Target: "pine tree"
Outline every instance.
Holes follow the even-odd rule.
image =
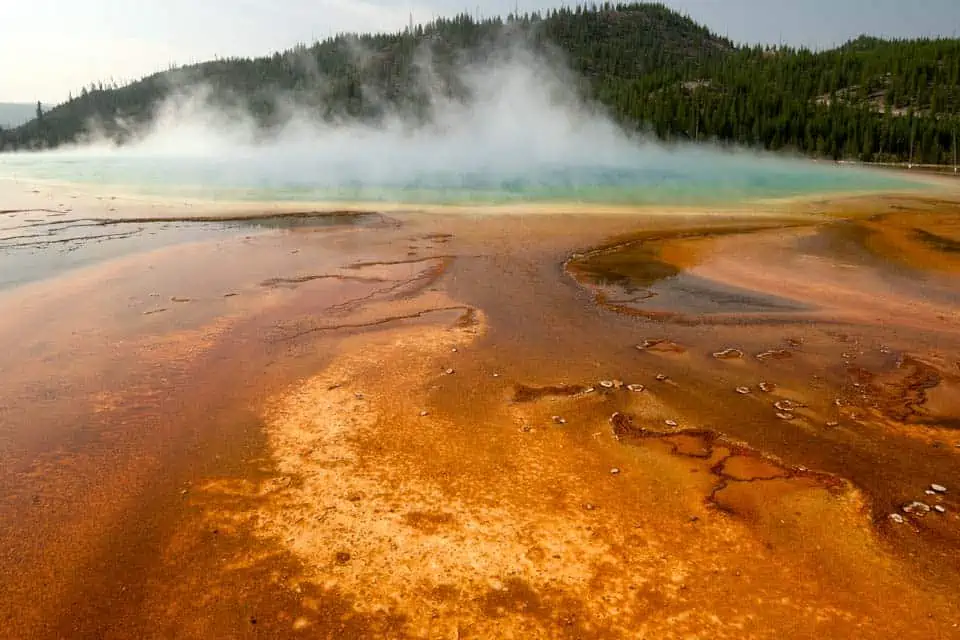
[[[628,130],[641,130],[665,139],[710,140],[864,160],[946,162],[956,155],[957,122],[960,115],[960,39],[897,41],[861,38],[833,50],[816,52],[780,47],[740,47],[658,4],[603,4],[512,15],[507,21],[535,51],[560,50],[577,76],[571,88],[602,103]],[[456,76],[456,61],[482,62],[489,51],[482,44],[495,41],[505,24],[500,18],[479,19],[464,14],[388,34],[360,34],[354,42],[343,35],[258,59],[220,59],[183,69],[211,87],[214,101],[240,98],[263,127],[277,126],[282,116],[269,96],[279,94],[315,109],[319,117],[376,120],[392,109],[422,121],[430,117],[432,90],[454,99],[463,97],[463,86]],[[77,139],[87,122],[99,120],[109,128],[118,115],[135,122],[145,120],[170,91],[170,76],[163,72],[119,88],[115,81],[83,87],[79,96],[45,114],[39,103],[35,121],[7,133],[8,146],[52,145]],[[435,84],[428,90],[419,83],[416,62],[423,51],[435,61]],[[357,47],[375,53],[364,63],[349,53]]]

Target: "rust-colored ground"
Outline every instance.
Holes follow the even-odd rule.
[[[960,204],[891,198],[797,205],[776,215],[677,216],[393,214],[377,223],[266,232],[124,257],[0,293],[0,559],[0,621],[3,638],[177,638],[298,637],[311,638],[953,638],[960,637],[960,285],[957,281]]]

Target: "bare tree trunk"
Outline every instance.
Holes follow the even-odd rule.
[[[954,125],[953,140],[954,162],[954,173],[957,174],[958,172],[958,159],[957,136],[957,125],[955,121]]]
[[[908,168],[913,168],[913,164],[915,144],[915,125],[911,127],[910,148],[910,152],[909,159]]]

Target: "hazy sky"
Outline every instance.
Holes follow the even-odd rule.
[[[465,0],[0,0],[0,101],[59,101],[95,80],[130,81],[173,64],[205,60],[217,55],[260,55],[324,37],[338,31],[397,30],[407,23],[410,11],[417,22],[466,10],[489,15],[511,11],[514,0],[496,0],[471,4]],[[667,4],[737,41],[828,47],[864,33],[889,36],[954,35],[960,27],[960,0],[666,0]],[[521,11],[559,4],[540,0],[517,1]]]

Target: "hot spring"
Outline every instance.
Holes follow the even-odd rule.
[[[709,143],[662,146],[643,134],[625,130],[601,106],[587,102],[571,88],[576,84],[562,67],[521,49],[509,48],[491,60],[458,70],[458,83],[467,88],[468,100],[453,100],[438,91],[427,72],[422,87],[431,94],[429,123],[412,123],[404,114],[391,112],[375,125],[350,121],[320,122],[314,109],[281,95],[275,97],[277,112],[283,114],[283,123],[267,137],[249,113],[214,99],[208,86],[188,85],[174,88],[147,125],[130,129],[131,143],[119,148],[93,132],[83,144],[57,151],[33,154],[0,155],[0,178],[80,184],[99,190],[235,201],[318,201],[427,204],[585,203],[627,205],[694,205],[801,196],[809,194],[905,189],[910,183],[891,175],[743,150],[725,150]]]
[[[852,167],[769,156],[686,147],[673,150],[647,144],[615,162],[593,157],[587,149],[581,158],[536,161],[518,168],[506,157],[503,166],[438,161],[443,154],[425,147],[404,152],[372,145],[365,154],[333,142],[327,149],[321,141],[316,150],[271,147],[241,150],[219,156],[166,154],[152,155],[138,150],[98,153],[85,150],[0,156],[0,176],[27,182],[71,183],[100,191],[232,201],[269,202],[346,202],[454,205],[462,204],[559,203],[611,204],[628,206],[732,204],[760,199],[795,197],[815,194],[901,190],[917,187],[916,183],[896,175]]]

